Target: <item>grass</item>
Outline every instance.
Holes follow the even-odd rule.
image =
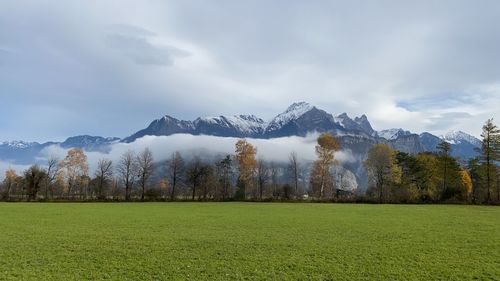
[[[482,206],[306,204],[254,203],[67,203],[0,203],[0,280],[161,280],[165,279],[216,280],[226,279],[323,280],[500,280],[500,207]]]

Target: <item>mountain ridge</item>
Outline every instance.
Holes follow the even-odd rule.
[[[17,141],[5,142],[0,143],[0,159],[16,159],[16,153],[23,155],[28,155],[51,145],[59,145],[63,148],[79,147],[87,151],[108,152],[112,144],[120,142],[130,143],[144,136],[166,136],[177,134],[206,135],[224,137],[268,139],[292,136],[305,136],[310,133],[330,132],[339,139],[343,148],[352,150],[356,153],[363,154],[375,143],[386,143],[399,150],[409,153],[417,153],[425,151],[435,151],[438,143],[444,140],[451,144],[453,155],[462,159],[472,158],[476,155],[475,148],[480,147],[481,140],[461,131],[447,133],[443,136],[436,136],[427,132],[416,134],[401,128],[375,131],[372,127],[366,115],[352,118],[345,112],[336,116],[305,102],[297,102],[292,104],[284,111],[268,121],[253,115],[239,115],[207,117],[199,117],[191,121],[183,120],[167,115],[154,120],[145,128],[125,138],[82,135],[68,138],[62,142],[49,142],[45,143]]]

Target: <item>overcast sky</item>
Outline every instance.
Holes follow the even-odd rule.
[[[454,129],[461,129],[478,136],[485,119],[494,116],[500,121],[500,1],[233,1],[152,1],[88,1],[48,1],[0,0],[0,140],[62,140],[71,135],[86,134],[124,137],[148,125],[151,120],[167,114],[184,119],[193,119],[199,116],[227,114],[255,114],[268,120],[295,101],[306,101],[336,115],[346,111],[351,116],[366,114],[375,129],[401,127],[417,132],[428,131],[438,134]]]

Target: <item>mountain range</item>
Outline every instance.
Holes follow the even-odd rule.
[[[426,132],[418,134],[402,129],[391,129],[375,131],[372,127],[366,115],[352,118],[345,113],[335,116],[323,110],[304,102],[298,102],[291,105],[284,111],[272,119],[267,121],[254,115],[243,115],[208,117],[201,117],[192,121],[180,120],[168,115],[162,117],[153,121],[145,128],[125,138],[92,136],[87,135],[70,137],[63,142],[49,142],[43,143],[16,141],[0,142],[0,160],[18,164],[28,164],[34,162],[34,160],[43,149],[51,145],[58,145],[63,148],[77,147],[89,151],[106,153],[110,150],[111,145],[119,142],[130,143],[144,136],[167,136],[175,134],[210,135],[210,136],[267,139],[292,136],[305,136],[310,133],[317,132],[330,132],[339,139],[343,149],[349,150],[362,161],[366,153],[373,144],[380,143],[386,143],[398,150],[409,153],[417,153],[425,151],[435,151],[437,144],[444,140],[451,144],[453,156],[463,160],[476,156],[475,148],[481,145],[481,141],[474,137],[461,131],[449,133],[443,136],[436,136]]]

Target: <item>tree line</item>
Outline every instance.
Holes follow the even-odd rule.
[[[116,163],[108,159],[99,159],[96,169],[90,173],[86,154],[81,148],[70,149],[64,159],[49,158],[45,166],[33,165],[19,175],[12,169],[7,170],[0,188],[0,199],[7,201],[153,201],[198,200],[202,201],[253,200],[262,201],[281,200],[343,202],[422,203],[454,202],[481,204],[500,203],[500,131],[490,118],[483,127],[482,145],[478,150],[478,157],[471,159],[465,164],[452,157],[450,144],[444,141],[437,146],[437,152],[425,152],[413,155],[394,150],[386,144],[376,144],[371,147],[363,163],[368,179],[366,193],[347,190],[338,184],[338,174],[332,172],[332,168],[339,163],[334,154],[341,149],[338,140],[329,133],[319,135],[315,149],[317,159],[311,164],[301,163],[295,151],[290,153],[288,163],[273,163],[257,157],[257,149],[244,138],[236,141],[234,154],[221,156],[215,159],[206,159],[196,156],[187,162],[179,152],[175,152],[165,161],[156,163],[152,152],[147,148],[139,152],[125,151]]]

